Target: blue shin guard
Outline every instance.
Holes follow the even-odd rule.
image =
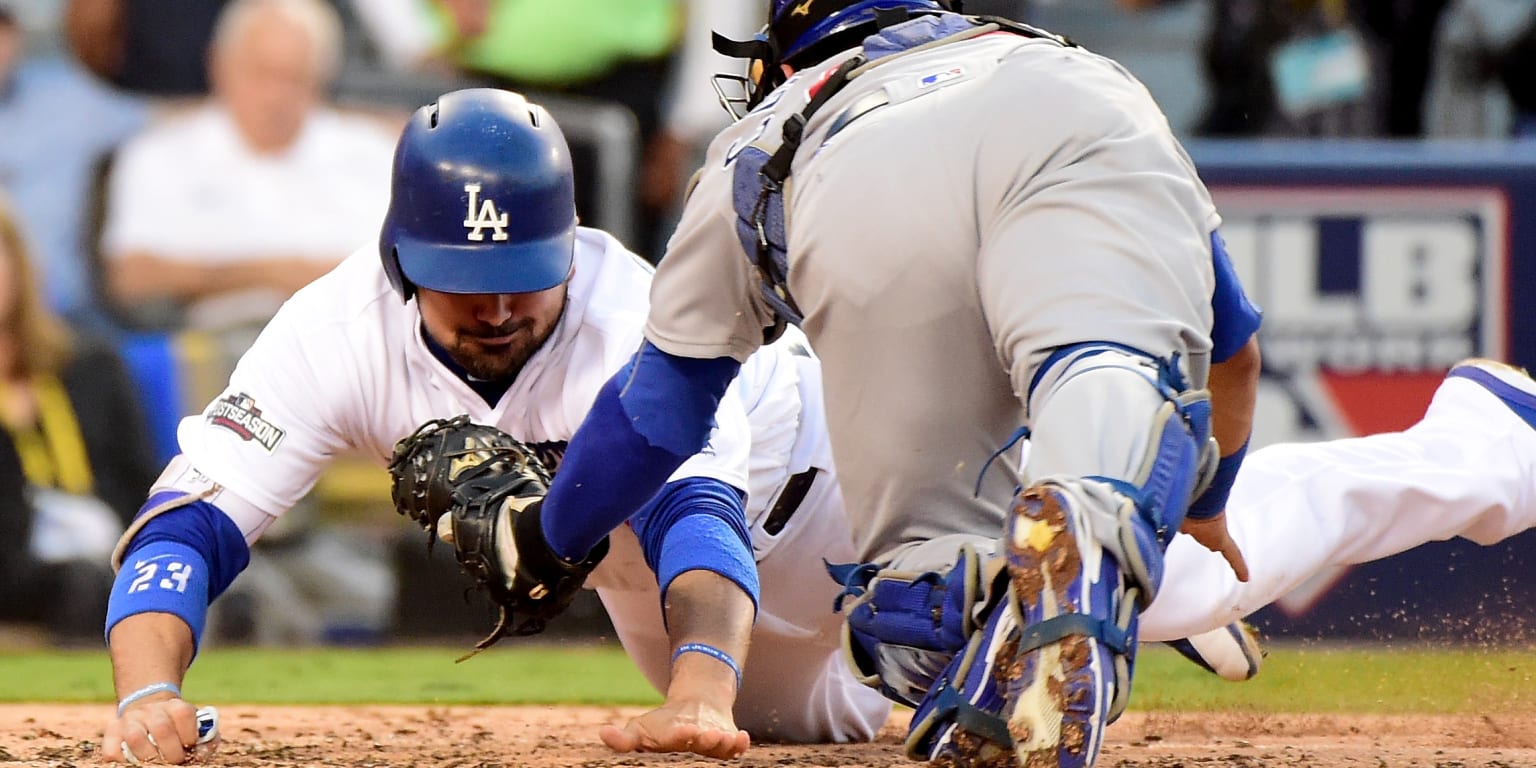
[[[916,572],[880,568],[877,564],[828,565],[829,574],[844,587],[833,608],[844,614],[843,645],[851,668],[861,683],[878,689],[889,699],[914,707],[924,698],[945,663],[964,646],[977,628],[976,609],[986,598],[982,574],[987,569],[973,548],[962,547],[956,562],[949,570]],[[996,574],[1001,566],[994,564],[989,572]]]

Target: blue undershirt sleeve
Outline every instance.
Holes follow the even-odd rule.
[[[109,600],[105,630],[108,638],[114,625],[129,616],[150,612],[169,613],[182,619],[192,631],[195,653],[206,621],[207,608],[249,563],[249,549],[237,525],[217,507],[207,501],[196,501],[156,516],[136,535],[126,551]],[[162,492],[151,497],[141,508],[140,514],[180,495],[176,492]]]
[[[664,611],[667,589],[677,576],[690,570],[708,570],[734,582],[751,598],[755,608],[758,603],[760,587],[745,515],[743,492],[726,483],[711,478],[689,477],[668,483],[655,497],[630,519],[649,566],[656,573]]]
[[[741,365],[731,358],[697,359],[669,355],[646,341],[626,365],[603,385],[584,421],[570,441],[553,484],[540,512],[547,542],[556,554],[571,563],[584,558],[594,545],[651,500],[681,464],[706,446],[718,404]]]
[[[1248,299],[1243,290],[1219,232],[1211,233],[1215,287],[1211,301],[1213,311],[1212,350],[1212,363],[1225,362],[1238,352],[1260,328],[1262,311]]]

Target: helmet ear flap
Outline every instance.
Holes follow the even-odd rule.
[[[386,275],[396,294],[401,297],[402,303],[409,302],[416,292],[416,287],[405,274],[400,264],[398,249],[390,245],[387,255],[383,259]]]

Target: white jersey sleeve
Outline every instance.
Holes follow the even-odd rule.
[[[321,299],[328,281],[323,280],[300,291],[274,317],[238,363],[225,389],[199,414],[182,419],[177,433],[183,459],[202,475],[260,512],[276,518],[297,503],[311,488],[333,457],[349,447],[347,407],[362,408],[356,385],[359,365],[341,327],[327,325],[305,310]]]

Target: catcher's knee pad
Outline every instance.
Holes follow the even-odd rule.
[[[1118,346],[1089,344],[1065,348],[1049,358],[1051,386],[1042,403],[1070,414],[1099,411],[1104,424],[1117,424],[1125,428],[1118,439],[1127,456],[1124,465],[1083,472],[1043,473],[1038,480],[1055,484],[1092,518],[1094,537],[1120,561],[1123,571],[1138,583],[1143,606],[1152,600],[1161,581],[1162,553],[1182,523],[1189,505],[1214,473],[1219,453],[1211,437],[1210,395],[1206,389],[1189,389],[1175,361],[1157,358]],[[1086,469],[1094,462],[1068,458],[1059,468]],[[1030,475],[1035,475],[1036,456],[1050,463],[1051,456],[1031,455]],[[1115,441],[1114,435],[1091,435],[1091,439]]]
[[[828,565],[829,574],[845,588],[833,607],[844,615],[843,646],[851,669],[863,684],[879,689],[887,698],[913,707],[921,700],[952,656],[963,647],[979,626],[978,614],[984,615],[994,591],[990,588],[1002,568],[999,557],[985,562],[970,546],[962,547],[956,564],[946,572],[884,569],[875,563]]]

